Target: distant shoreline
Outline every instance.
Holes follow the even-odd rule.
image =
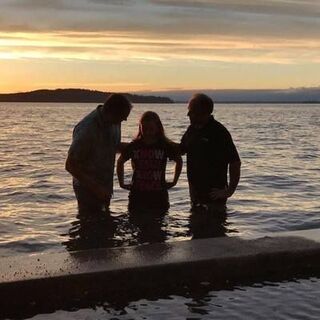
[[[212,97],[215,103],[232,104],[320,104],[320,86],[313,88],[307,88],[284,90],[221,90],[203,90],[202,92]],[[0,102],[4,102],[54,103],[103,103],[111,93],[94,90],[82,89],[72,89],[44,89],[27,92],[10,93],[0,94]],[[167,104],[172,104],[187,103],[194,91],[181,91],[148,92],[130,93],[122,93],[133,103],[145,103],[152,104],[156,103]]]
[[[315,105],[320,104],[320,100],[319,102],[287,101],[283,102],[283,101],[268,102],[264,101],[254,101],[256,102],[248,101],[237,101],[231,102],[219,101],[215,101],[214,103],[215,105],[220,104],[225,104],[229,105],[236,104],[242,105],[240,104],[267,104],[271,105],[282,104],[294,104]],[[83,104],[94,104],[94,103],[98,104],[103,102],[85,101],[31,101],[10,101],[0,100],[0,103],[31,103],[42,104],[40,103],[53,104],[63,103],[66,104],[76,104],[74,103]],[[145,104],[171,104],[175,105],[180,104],[186,104],[189,102],[187,101],[183,101],[161,102],[136,102],[136,101],[132,103]]]
[[[42,90],[38,90],[27,92],[0,94],[0,102],[28,102],[37,103],[35,102],[44,103],[103,103],[112,92],[105,92],[93,90],[79,89],[57,89],[53,90],[43,89]],[[122,93],[133,103],[175,103],[171,98],[151,95],[140,95],[136,94]]]

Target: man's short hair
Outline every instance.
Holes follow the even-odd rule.
[[[104,104],[104,108],[112,113],[117,114],[122,114],[126,111],[130,111],[132,108],[132,106],[129,100],[122,94],[117,93],[114,93],[110,94]]]
[[[189,103],[192,101],[199,109],[204,112],[210,114],[213,112],[214,105],[213,101],[210,97],[205,94],[201,93],[197,93],[193,95],[190,100]]]

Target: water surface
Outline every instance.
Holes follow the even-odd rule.
[[[71,184],[71,176],[63,169],[74,125],[84,116],[94,108],[96,104],[72,104],[0,103],[0,226],[0,256],[9,256],[17,254],[81,249],[90,246],[86,241],[94,235],[96,243],[92,246],[114,246],[131,245],[155,241],[175,241],[189,239],[200,236],[197,232],[205,227],[208,235],[247,236],[258,236],[270,232],[320,228],[320,105],[216,104],[215,117],[229,129],[238,148],[242,161],[242,176],[238,191],[228,202],[227,221],[216,230],[214,222],[206,221],[199,225],[190,219],[188,190],[185,167],[177,186],[170,191],[171,208],[164,219],[144,225],[143,221],[132,224],[127,215],[127,191],[119,189],[117,181],[115,181],[114,197],[112,201],[113,221],[83,225],[76,218],[77,208]],[[135,105],[130,117],[122,126],[123,140],[128,142],[135,135],[140,114],[148,109],[159,113],[169,137],[178,143],[188,124],[185,104],[168,105]],[[168,165],[168,180],[173,176],[173,164]],[[127,165],[127,179],[130,179],[130,169]]]
[[[224,288],[218,291],[209,289],[207,283],[201,283],[197,288],[190,291],[185,290],[184,295],[171,295],[154,299],[141,299],[124,304],[112,304],[105,302],[90,308],[85,308],[78,310],[60,310],[50,314],[38,315],[30,319],[37,320],[46,319],[50,320],[71,319],[109,319],[120,320],[143,319],[147,320],[156,319],[169,319],[178,320],[187,319],[191,320],[210,319],[255,320],[259,319],[296,320],[315,320],[319,319],[320,304],[317,298],[320,294],[319,279],[314,278],[289,281],[273,282],[266,281],[249,285]]]

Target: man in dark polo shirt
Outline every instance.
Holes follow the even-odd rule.
[[[236,189],[240,178],[240,168],[241,164],[239,156],[230,134],[226,128],[219,122],[214,119],[212,115],[213,109],[213,102],[211,98],[204,94],[196,94],[190,99],[188,107],[188,116],[190,120],[190,125],[183,136],[180,144],[182,152],[187,154],[187,173],[189,185],[190,196],[193,209],[200,208],[205,208],[211,211],[224,211],[227,199],[232,196]],[[229,173],[229,182],[228,179],[228,171]]]
[[[98,214],[102,212],[108,212],[110,201],[113,191],[113,180],[115,159],[115,155],[121,146],[120,142],[121,136],[121,122],[126,120],[132,107],[126,97],[120,94],[111,94],[107,99],[104,105],[100,105],[77,124],[74,129],[72,143],[69,149],[68,156],[66,162],[66,169],[73,177],[73,187],[78,202],[79,216],[90,216]]]

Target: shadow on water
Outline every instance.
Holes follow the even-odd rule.
[[[73,251],[102,248],[107,248],[164,242],[177,238],[181,238],[182,229],[184,230],[182,235],[184,238],[191,237],[193,239],[221,237],[227,236],[228,233],[237,231],[231,229],[227,220],[227,215],[226,210],[215,212],[197,208],[196,210],[192,210],[188,219],[188,224],[183,228],[179,228],[179,221],[177,221],[167,212],[153,212],[149,211],[118,213],[113,212],[109,215],[104,212],[98,215],[91,215],[84,216],[78,215],[76,220],[72,222],[67,234],[63,234],[69,239],[62,243],[68,251]],[[181,225],[186,223],[181,221]]]
[[[198,214],[200,213],[192,213],[190,217],[190,224],[189,224],[191,235],[192,233],[192,239],[209,238],[218,237],[222,237],[226,236],[227,229],[225,225],[226,221],[226,216],[218,217],[212,215],[208,213]]]
[[[164,221],[165,213],[141,212],[139,213],[125,213],[116,215],[103,213],[92,216],[82,216],[78,215],[76,220],[72,222],[67,234],[62,235],[67,236],[68,240],[62,243],[68,251],[73,251],[102,248],[108,248],[124,246],[128,246],[151,243],[164,242],[168,239]]]
[[[138,244],[146,243],[150,243],[165,242],[168,236],[165,226],[164,220],[166,212],[159,212],[151,213],[147,212],[137,213],[132,212],[130,215],[129,220],[133,227],[137,229],[136,240]]]
[[[114,218],[110,216],[102,216],[90,217],[82,217],[72,222],[67,235],[69,238],[68,240],[62,243],[68,251],[76,251],[81,250],[102,248],[113,247],[119,246],[119,245],[114,237],[116,230],[116,223]]]
[[[210,208],[202,206],[191,209],[191,213],[189,221],[189,228],[192,235],[192,239],[222,237],[226,236],[229,231],[227,227],[227,214],[226,207],[220,208]]]

